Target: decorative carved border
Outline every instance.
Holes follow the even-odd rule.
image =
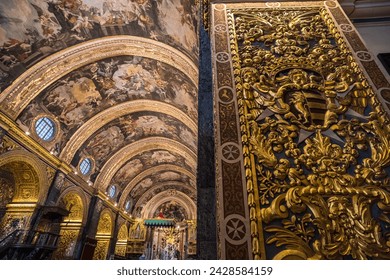
[[[211,37],[214,80],[214,108],[215,130],[216,158],[216,186],[217,208],[218,259],[245,259],[252,258],[250,253],[251,239],[250,235],[249,214],[247,203],[247,193],[245,183],[245,174],[239,127],[238,109],[231,54],[228,30],[228,21],[225,4],[211,4],[211,20],[210,33]]]
[[[7,164],[7,163],[11,163],[20,161],[21,162],[26,163],[36,172],[38,179],[38,184],[35,189],[38,193],[37,201],[32,203],[43,204],[45,201],[46,197],[49,186],[51,182],[48,177],[46,165],[42,163],[40,159],[32,154],[24,150],[18,149],[1,154],[0,159],[0,167]]]
[[[355,60],[363,71],[371,86],[375,90],[376,96],[382,104],[388,115],[390,115],[390,104],[386,102],[382,94],[390,87],[390,83],[386,76],[379,67],[380,63],[378,60],[366,47],[363,40],[358,33],[356,29],[350,21],[337,1],[325,1],[324,4],[333,20],[338,23],[341,34],[353,55]]]

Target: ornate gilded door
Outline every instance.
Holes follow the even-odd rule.
[[[223,259],[371,259],[390,259],[390,182],[389,178],[390,142],[389,110],[381,96],[390,86],[362,41],[336,1],[317,2],[213,4],[210,10],[210,32],[213,41],[217,161],[217,177],[219,233],[219,257]]]

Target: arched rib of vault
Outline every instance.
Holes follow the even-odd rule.
[[[175,201],[179,203],[186,211],[190,220],[196,219],[196,206],[193,200],[185,194],[181,192],[177,192],[175,196],[169,196],[169,190],[167,190],[158,194],[149,201],[142,209],[141,214],[141,218],[146,219],[153,218],[153,213],[155,213],[159,206],[164,203],[170,201]],[[136,209],[141,206],[136,204],[134,209]]]
[[[141,206],[143,204],[147,204],[147,201],[151,200],[150,199],[150,195],[158,189],[166,186],[167,188],[168,189],[159,192],[157,193],[164,192],[169,192],[173,190],[177,192],[183,193],[188,196],[192,200],[193,200],[190,196],[179,189],[180,187],[185,189],[191,193],[190,195],[196,196],[195,189],[189,186],[186,183],[174,181],[165,181],[154,185],[144,193],[136,200],[135,201],[134,206],[134,210],[136,206],[137,205]],[[123,204],[122,207],[124,206]]]
[[[144,171],[140,173],[129,182],[123,190],[122,193],[121,197],[119,201],[119,205],[120,205],[124,204],[127,197],[137,184],[147,177],[160,172],[163,171],[172,171],[177,173],[186,175],[191,179],[195,181],[196,181],[196,177],[193,173],[182,167],[170,164],[160,164],[162,165],[155,166]]]
[[[165,114],[173,117],[180,121],[190,129],[197,135],[197,124],[189,116],[179,109],[172,105],[160,101],[148,100],[133,100],[119,104],[101,112],[90,119],[81,126],[74,134],[67,143],[60,155],[60,159],[68,163],[70,163],[76,153],[88,139],[93,134],[102,127],[115,119],[132,113],[144,111],[151,111]]]
[[[14,120],[35,97],[47,87],[74,70],[94,62],[108,58],[119,56],[131,55],[145,57],[157,60],[172,66],[182,72],[197,86],[198,82],[198,68],[191,59],[179,51],[167,45],[157,41],[140,37],[121,35],[96,39],[81,43],[58,52],[49,56],[36,64],[27,70],[14,81],[8,88],[4,90],[0,97],[1,110]]]
[[[193,151],[186,146],[177,141],[168,138],[160,137],[149,137],[130,144],[124,147],[114,154],[104,165],[102,169],[95,182],[97,182],[96,187],[99,190],[104,191],[117,171],[130,159],[136,155],[145,151],[157,149],[164,149],[183,155],[183,157],[189,160],[189,164],[191,164],[191,168],[196,166],[197,156]]]

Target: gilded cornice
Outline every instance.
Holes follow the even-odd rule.
[[[23,110],[40,92],[53,83],[67,74],[81,67],[97,61],[112,57],[130,55],[145,57],[157,60],[172,66],[185,74],[193,83],[196,86],[198,82],[198,68],[186,55],[169,46],[154,40],[139,37],[122,35],[118,36],[106,37],[88,41],[68,48],[58,52],[44,59],[26,71],[15,80],[12,85],[5,89],[0,98],[0,104],[2,104],[2,111],[15,120]]]
[[[174,106],[163,102],[150,100],[133,100],[112,107],[98,114],[90,119],[80,127],[70,139],[61,153],[60,158],[66,162],[70,163],[76,152],[89,137],[99,129],[110,122],[119,117],[133,113],[143,111],[151,111],[166,114],[171,116],[182,122],[184,124],[193,132],[197,135],[197,123],[182,111]]]
[[[6,130],[12,138],[16,140],[19,143],[21,143],[37,156],[44,161],[49,163],[52,166],[60,170],[66,174],[72,171],[71,167],[64,162],[60,160],[49,152],[44,148],[37,142],[26,134],[22,129],[7,116],[4,113],[0,112],[0,126]]]
[[[120,168],[130,159],[140,153],[154,149],[165,149],[177,153],[181,155],[188,160],[191,167],[195,167],[196,163],[197,155],[191,150],[186,146],[177,141],[162,137],[150,137],[138,141],[128,145],[122,148],[109,159],[102,168],[100,173],[96,180],[97,183],[96,186],[97,189],[104,190],[108,185],[113,177]]]
[[[119,205],[121,205],[126,202],[125,201],[128,195],[135,187],[135,186],[145,178],[152,175],[156,174],[162,171],[171,171],[186,175],[187,176],[192,180],[196,181],[196,177],[193,173],[182,167],[170,164],[163,164],[161,165],[155,166],[144,171],[140,173],[129,182],[122,192],[122,193],[121,197],[119,201]]]

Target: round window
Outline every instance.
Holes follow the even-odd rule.
[[[111,185],[109,188],[108,193],[109,197],[113,198],[115,195],[116,191],[116,187],[115,185]]]
[[[55,125],[54,121],[47,117],[42,117],[38,119],[35,124],[35,131],[39,138],[40,138],[45,141],[49,141],[53,139],[54,138],[55,130]]]
[[[84,175],[88,174],[91,170],[92,164],[91,160],[88,158],[86,158],[82,160],[79,166],[80,172]]]

